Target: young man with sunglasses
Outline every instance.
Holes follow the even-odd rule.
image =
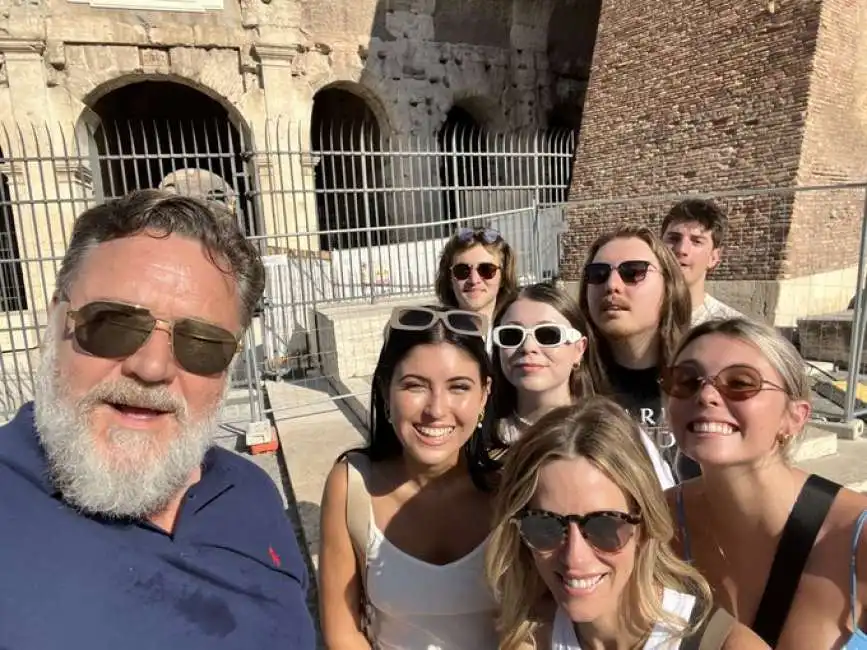
[[[691,326],[695,326],[707,320],[740,317],[741,313],[707,293],[705,285],[708,273],[720,263],[723,243],[727,228],[727,217],[722,208],[713,201],[704,199],[686,199],[673,206],[663,220],[661,231],[662,239],[675,255],[689,287],[692,306]]]
[[[651,230],[642,226],[623,226],[597,238],[590,247],[581,282],[579,299],[583,313],[588,315],[588,336],[587,363],[596,393],[610,396],[630,413],[657,444],[667,460],[673,462],[675,454],[673,438],[665,423],[659,379],[661,370],[670,360],[670,354],[688,327],[690,312],[688,291],[673,255]]]
[[[264,289],[264,269],[257,253],[238,228],[233,216],[217,205],[149,189],[90,209],[78,218],[60,268],[44,336],[34,403],[24,404],[12,422],[0,429],[0,647],[30,650],[49,648],[184,648],[188,650],[230,648],[315,648],[315,635],[305,601],[308,575],[279,494],[267,475],[250,462],[211,443],[229,382],[228,370]]]

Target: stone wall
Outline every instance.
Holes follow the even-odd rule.
[[[576,0],[368,0],[323,3],[310,0],[224,0],[222,10],[203,13],[102,9],[67,0],[40,0],[14,6],[0,14],[0,25],[7,40],[28,42],[43,52],[32,51],[34,61],[42,61],[42,73],[28,78],[28,93],[15,92],[12,65],[0,77],[0,120],[50,118],[63,122],[76,120],[86,105],[115,86],[146,77],[177,79],[219,99],[250,124],[279,114],[298,121],[308,120],[315,92],[332,83],[356,84],[386,128],[397,133],[429,133],[441,125],[452,105],[473,98],[478,120],[500,129],[544,126],[548,111],[563,98],[557,95],[561,71],[549,72],[548,55],[561,59],[577,56],[559,46],[549,54],[548,21],[554,15],[573,15],[577,25],[583,25],[584,51],[592,51],[595,22],[594,8]]]
[[[714,290],[747,312],[780,324],[793,324],[797,316],[845,307],[855,286],[851,270],[856,263],[860,212],[852,192],[830,191],[797,194],[789,190],[770,195],[749,192],[753,189],[781,188],[863,179],[865,151],[865,65],[864,9],[853,10],[846,0],[741,3],[730,0],[712,5],[696,0],[674,0],[649,13],[628,0],[607,0],[603,5],[570,196],[572,229],[564,245],[563,276],[568,281],[577,282],[588,244],[614,222],[639,221],[656,227],[678,194],[740,191],[740,195],[719,198],[729,211],[731,230],[722,266],[714,273]],[[599,199],[624,198],[602,205]]]

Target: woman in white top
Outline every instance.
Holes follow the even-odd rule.
[[[587,347],[586,324],[577,301],[564,291],[547,282],[526,287],[502,306],[492,336],[495,346],[495,397],[500,436],[507,443],[513,442],[534,422],[551,409],[570,404],[594,393],[593,382],[583,360]],[[641,440],[664,489],[674,485],[673,473],[643,428],[640,432]]]
[[[322,503],[320,557],[320,615],[326,647],[333,650],[484,650],[496,647],[495,604],[484,577],[484,545],[491,529],[491,479],[500,466],[490,458],[493,415],[485,409],[491,385],[491,366],[482,338],[489,326],[478,313],[440,308],[400,307],[393,312],[373,379],[370,442],[366,448],[342,455],[327,479]]]
[[[501,608],[498,620],[502,650],[533,647],[539,650],[619,649],[674,650],[699,647],[716,649],[767,650],[767,646],[723,610],[713,610],[710,589],[703,578],[669,549],[674,530],[665,499],[637,441],[636,424],[623,409],[606,398],[597,396],[547,413],[508,451],[495,505],[495,527],[487,553],[487,575]]]

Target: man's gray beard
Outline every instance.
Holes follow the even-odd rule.
[[[51,322],[47,329],[36,379],[35,416],[38,435],[47,457],[52,481],[67,502],[83,511],[110,517],[144,519],[162,511],[187,485],[193,472],[200,466],[211,443],[218,415],[229,386],[228,378],[221,397],[205,416],[196,421],[191,420],[186,402],[163,386],[149,387],[127,377],[101,382],[76,401],[71,395],[67,382],[57,365],[58,347],[55,323]],[[125,403],[174,412],[178,426],[175,436],[168,441],[146,431],[113,427],[108,429],[105,440],[99,441],[92,431],[91,417],[95,409],[106,402]]]

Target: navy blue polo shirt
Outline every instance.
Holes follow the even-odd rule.
[[[218,650],[314,650],[314,627],[305,603],[308,580],[307,571],[277,489],[265,473],[249,461],[220,448],[212,448],[206,455],[201,481],[190,488],[185,498],[172,536],[145,522],[115,521],[86,516],[66,505],[47,477],[46,458],[36,436],[32,403],[22,407],[13,421],[0,428],[0,650]]]

